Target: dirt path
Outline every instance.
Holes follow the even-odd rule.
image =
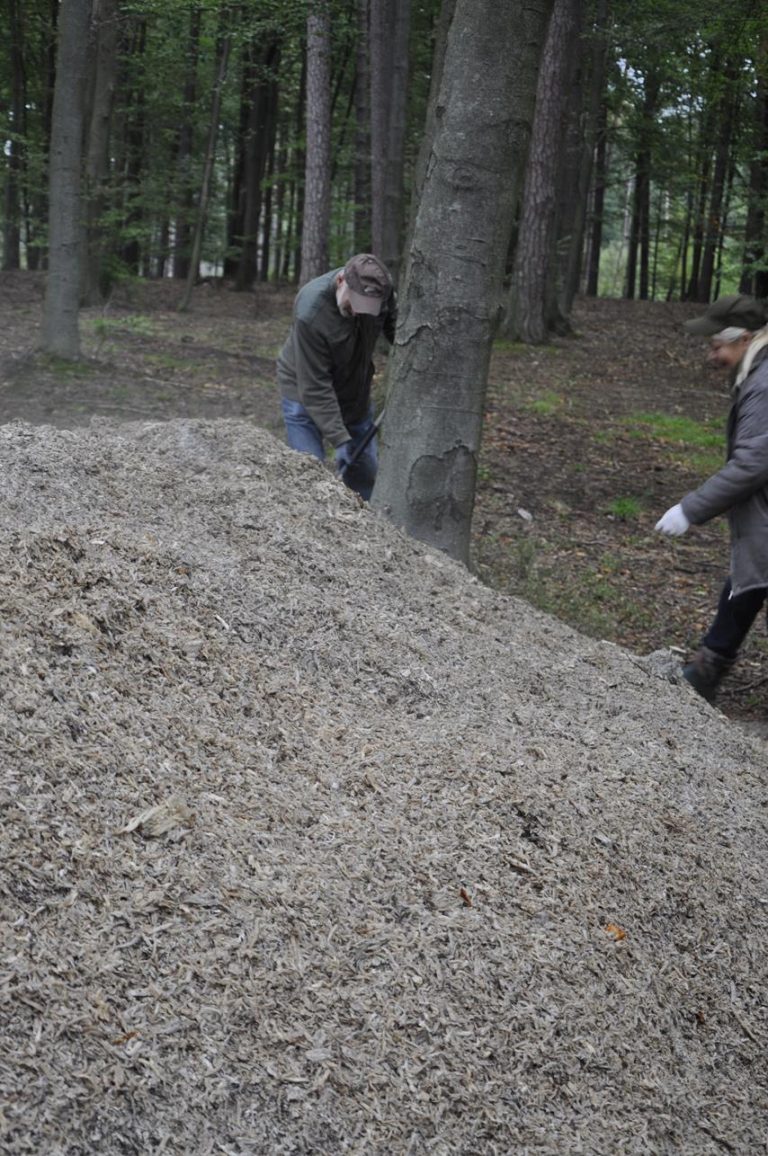
[[[727,540],[722,522],[693,531],[677,542],[662,541],[652,528],[660,513],[704,477],[719,452],[716,446],[696,458],[671,427],[661,437],[651,415],[691,420],[720,432],[729,405],[722,380],[702,368],[702,343],[683,334],[680,322],[696,313],[693,306],[604,300],[580,302],[575,313],[577,335],[538,349],[498,344],[493,360],[474,526],[476,566],[485,582],[523,597],[594,637],[610,639],[641,653],[675,645],[687,654],[707,626],[727,563]],[[198,287],[188,313],[175,312],[180,291],[172,283],[148,284],[119,292],[105,310],[86,310],[81,321],[86,361],[75,367],[47,362],[33,353],[42,302],[42,279],[30,274],[4,274],[0,279],[0,300],[4,321],[0,342],[0,418],[69,427],[87,424],[93,415],[127,419],[248,417],[280,437],[282,433],[273,379],[273,361],[287,328],[293,291],[266,287],[245,295],[207,284]],[[768,648],[762,623],[746,645],[742,661],[722,694],[721,707],[730,717],[757,723],[763,718],[768,679]]]

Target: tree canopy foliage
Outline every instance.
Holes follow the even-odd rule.
[[[243,290],[262,278],[297,280],[300,274],[307,148],[307,20],[316,4],[300,0],[92,0],[88,50],[87,134],[104,133],[103,162],[89,169],[85,219],[94,293],[105,292],[116,277],[189,276],[226,274]],[[568,42],[569,116],[595,161],[578,213],[559,214],[558,252],[575,245],[582,289],[616,295],[704,299],[734,286],[764,294],[768,286],[765,207],[768,189],[768,16],[762,0],[702,0],[694,6],[674,0],[583,0],[579,33]],[[380,5],[374,0],[328,0],[330,143],[328,236],[320,247],[332,264],[371,244],[371,220],[390,249],[399,236],[400,252],[386,254],[393,267],[401,261],[419,148],[422,141],[440,10],[439,0]],[[3,118],[2,267],[35,269],[47,266],[49,172],[57,19],[64,0],[23,0],[5,0],[0,8],[0,113]],[[213,135],[210,123],[224,42],[228,58]],[[200,204],[209,142],[214,148],[206,206]],[[574,197],[573,172],[562,168],[560,198]],[[387,126],[402,118],[402,139],[391,152]],[[390,52],[395,37],[407,45],[407,67]],[[199,262],[193,245],[197,225],[201,225]],[[404,85],[401,114],[394,87]],[[377,218],[386,195],[388,217]],[[377,147],[370,157],[371,125]],[[525,219],[518,202],[514,220]]]

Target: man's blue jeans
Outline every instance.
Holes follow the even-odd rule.
[[[298,401],[282,398],[282,407],[288,445],[299,452],[308,453],[324,462],[325,456],[322,434],[303,405]],[[370,499],[378,467],[377,445],[375,436],[368,444],[357,461],[343,475],[344,483],[366,501]],[[353,452],[373,426],[373,417],[371,411],[363,421],[346,425],[353,444]]]

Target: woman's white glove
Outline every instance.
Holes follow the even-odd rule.
[[[685,533],[689,528],[690,524],[689,520],[684,513],[681,505],[677,504],[667,510],[662,517],[656,524],[655,529],[664,534],[672,536],[679,536]]]

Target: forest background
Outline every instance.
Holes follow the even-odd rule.
[[[265,311],[275,321],[274,301],[284,308],[256,360],[267,363],[284,331],[293,287],[362,249],[381,254],[404,289],[409,255],[418,248],[418,211],[430,171],[440,160],[439,122],[459,91],[457,120],[482,147],[464,159],[459,178],[437,191],[438,241],[448,249],[451,197],[467,197],[467,186],[480,186],[486,142],[477,110],[460,94],[460,77],[500,87],[502,72],[517,71],[499,281],[483,269],[483,345],[495,336],[494,364],[505,358],[524,393],[499,388],[473,368],[473,403],[485,422],[483,460],[478,432],[466,439],[473,444],[469,516],[464,519],[465,542],[446,548],[462,557],[473,509],[475,553],[493,581],[516,588],[584,628],[621,641],[670,641],[652,625],[637,560],[630,575],[604,540],[605,518],[629,531],[623,558],[640,543],[647,559],[646,536],[633,534],[653,509],[638,478],[647,466],[648,443],[630,476],[599,495],[580,479],[616,473],[617,446],[637,445],[638,433],[664,454],[671,443],[686,480],[694,480],[700,444],[719,452],[715,389],[702,401],[689,396],[669,324],[686,305],[738,290],[768,296],[766,201],[768,197],[768,23],[763,4],[555,0],[526,6],[510,3],[501,16],[485,3],[325,0],[318,2],[156,3],[153,0],[7,0],[0,11],[0,108],[5,116],[1,266],[18,316],[29,317],[23,281],[50,294],[51,263],[57,251],[77,258],[76,358],[87,320],[86,357],[103,352],[114,335],[111,310],[140,302],[138,329],[147,301],[182,314],[199,307],[201,286],[226,286],[228,305],[213,311],[242,317]],[[62,328],[71,327],[48,303],[47,358],[24,356],[6,393],[7,413],[25,392],[57,390],[62,400],[72,383],[51,354],[67,353],[59,346]],[[611,435],[602,463],[596,446],[573,439],[598,397],[627,417],[628,441]],[[555,544],[527,518],[533,495],[562,515],[564,501],[582,488],[575,531],[572,501]],[[656,406],[633,371],[611,372],[615,349],[637,349],[646,368],[653,364]],[[76,245],[56,241],[70,206],[53,191],[77,185]],[[665,312],[616,314],[599,305],[604,298],[664,305]],[[394,427],[414,424],[411,380]],[[678,624],[678,639],[692,642],[697,623]],[[495,56],[478,35],[484,21],[497,45]],[[56,112],[57,79],[72,85]],[[762,683],[760,653],[749,675],[750,685]],[[702,606],[712,600],[707,582],[696,587]],[[621,586],[619,614],[604,609]],[[648,339],[640,348],[631,333],[644,325]],[[576,350],[568,377],[561,359]]]
[[[186,279],[192,257],[200,257],[194,275],[224,276],[242,291],[263,280],[300,281],[316,270],[301,266],[304,235],[314,229],[306,259],[322,269],[342,262],[349,252],[373,248],[398,273],[442,28],[454,14],[455,2],[396,0],[250,0],[235,4],[212,0],[5,0],[0,11],[0,108],[4,119],[2,268],[41,269],[47,261],[49,172],[58,21],[78,7],[86,14],[87,38],[78,58],[84,77],[84,300],[92,303],[125,277]],[[662,0],[560,0],[541,9],[571,23],[564,67],[555,74],[565,93],[565,107],[553,135],[564,141],[553,192],[574,211],[559,211],[559,253],[578,243],[579,288],[592,295],[706,301],[725,288],[767,294],[765,201],[768,178],[767,19],[763,5],[742,0],[688,4]],[[328,168],[310,174],[329,194],[328,217],[307,214],[307,148]],[[523,5],[507,4],[507,19],[524,29]],[[324,63],[318,92],[312,66],[312,53]],[[202,223],[199,255],[193,251],[193,230]],[[314,138],[328,127],[329,141],[318,151]]]

